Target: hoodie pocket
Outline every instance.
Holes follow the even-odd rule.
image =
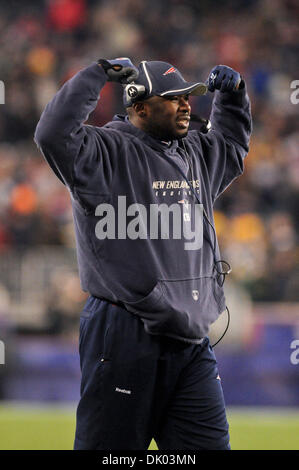
[[[208,276],[190,279],[172,280],[159,280],[151,292],[143,298],[135,302],[124,302],[125,306],[127,310],[139,316],[144,323],[147,332],[153,334],[161,334],[196,343],[208,334],[210,326],[225,309],[225,299],[222,287],[217,282],[214,276]]]

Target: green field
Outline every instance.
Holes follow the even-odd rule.
[[[75,413],[74,408],[70,408],[50,406],[46,407],[39,406],[31,407],[23,405],[2,404],[0,408],[0,450],[62,450],[72,449],[75,423]],[[284,450],[288,449],[299,450],[299,410],[251,409],[244,409],[229,409],[228,414],[230,425],[231,443],[232,449],[255,450]],[[149,449],[156,449],[154,440]]]

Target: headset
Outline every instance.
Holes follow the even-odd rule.
[[[145,96],[146,92],[145,86],[143,85],[132,82],[132,83],[125,85],[124,90],[126,101],[131,104]]]

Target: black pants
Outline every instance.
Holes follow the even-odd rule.
[[[165,337],[149,335],[144,330],[143,323],[139,318],[120,307],[93,297],[89,297],[80,318],[80,337],[79,346],[82,375],[81,396],[77,411],[77,422],[74,449],[121,450],[146,450],[153,437],[160,450],[185,450],[230,449],[229,437],[222,389],[214,354],[207,337],[200,345],[193,345]]]

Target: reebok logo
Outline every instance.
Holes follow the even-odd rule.
[[[131,394],[131,390],[121,389],[117,387],[115,389],[116,392],[127,394]]]
[[[169,68],[166,72],[163,73],[164,76],[171,73],[175,73],[176,71],[177,70],[173,67]]]

